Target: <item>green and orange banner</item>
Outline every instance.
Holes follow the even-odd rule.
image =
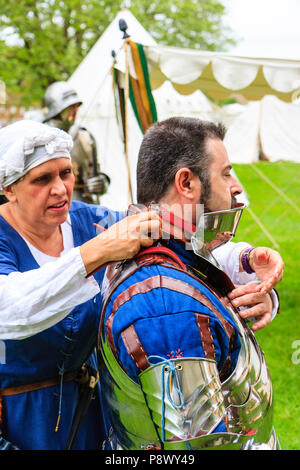
[[[140,127],[144,134],[150,125],[157,121],[157,115],[155,103],[151,89],[147,61],[142,44],[136,43],[131,40],[128,41],[130,48],[136,75],[136,79],[129,75],[129,95],[131,104]]]
[[[128,89],[129,87],[129,99],[139,126],[143,134],[153,123],[157,121],[157,113],[154,99],[152,94],[146,57],[144,52],[143,45],[128,39],[127,41],[128,47],[128,53],[131,54],[131,66],[134,66],[136,79],[130,73],[128,74],[129,80]],[[113,72],[116,103],[118,119],[123,129],[125,138],[125,109],[126,111],[124,88],[120,87],[119,71],[114,68]]]

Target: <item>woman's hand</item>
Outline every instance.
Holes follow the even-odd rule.
[[[132,258],[138,253],[142,246],[148,247],[152,245],[154,241],[161,237],[161,220],[158,214],[154,211],[145,211],[135,215],[126,217],[119,222],[113,225],[80,247],[81,255],[86,268],[87,274],[89,274],[98,268],[110,262]]]
[[[252,330],[256,331],[264,327],[270,323],[272,317],[273,303],[269,293],[263,294],[260,290],[260,285],[256,284],[249,284],[242,286],[238,286],[229,293],[228,297],[234,307],[248,307],[239,311],[239,315],[243,318],[255,318],[256,322],[252,326]]]

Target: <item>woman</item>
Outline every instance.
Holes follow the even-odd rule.
[[[151,230],[159,232],[159,217],[153,212],[127,218],[97,235],[94,224],[107,227],[117,220],[118,214],[104,208],[71,201],[74,179],[70,157],[72,142],[70,136],[62,131],[37,122],[23,120],[4,128],[0,132],[0,183],[8,202],[0,207],[0,282],[1,316],[0,337],[5,339],[5,358],[0,365],[0,376],[1,422],[2,437],[20,449],[64,449],[69,434],[78,396],[80,371],[83,364],[96,368],[96,360],[93,352],[96,342],[97,322],[102,303],[100,293],[103,271],[97,269],[108,262],[133,257],[142,246],[150,246],[154,241],[146,236]],[[99,393],[91,404],[74,444],[73,449],[100,449],[103,433]]]

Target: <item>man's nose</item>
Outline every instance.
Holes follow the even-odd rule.
[[[236,196],[242,193],[243,189],[239,182],[238,181],[235,177],[232,177],[233,182],[232,180],[231,192],[232,196]]]

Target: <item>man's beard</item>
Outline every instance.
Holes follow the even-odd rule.
[[[209,199],[210,194],[207,195],[201,196],[200,200],[200,204],[203,204],[204,208],[204,213],[213,212],[215,211],[211,209],[210,208],[207,202]],[[237,200],[235,196],[232,196],[231,199],[231,209],[235,207],[237,203]]]
[[[235,207],[236,207],[237,203],[237,200],[235,196],[232,196],[231,199],[231,209]]]

